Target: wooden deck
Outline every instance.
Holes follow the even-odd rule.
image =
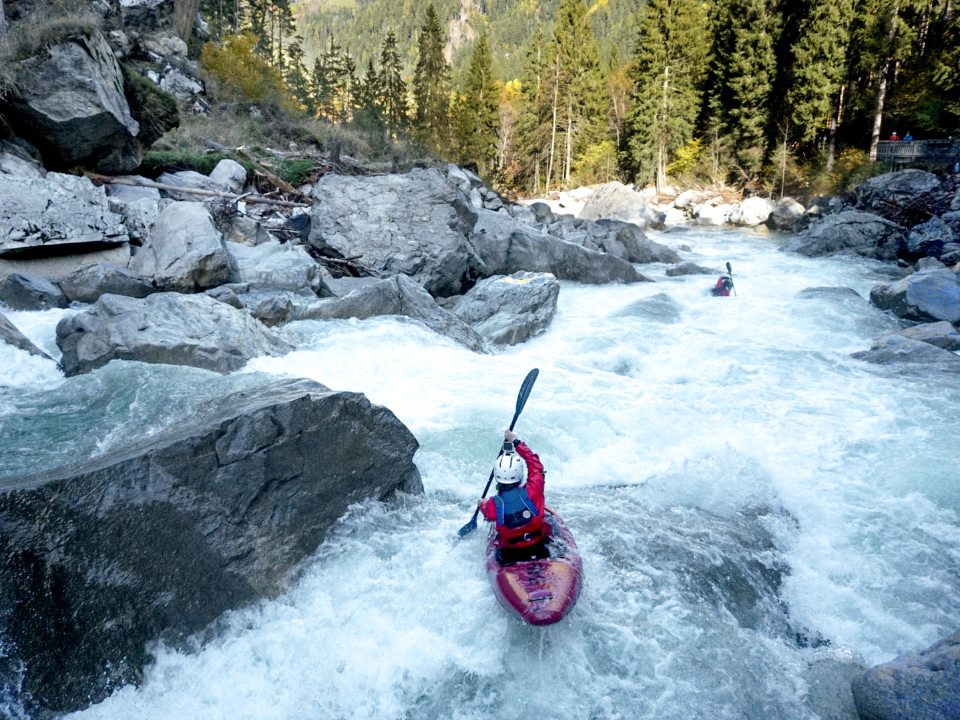
[[[880,141],[878,146],[877,161],[891,163],[909,163],[922,161],[943,162],[951,162],[960,161],[960,140],[949,140],[891,141]]]

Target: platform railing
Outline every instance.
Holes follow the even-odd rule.
[[[960,140],[947,139],[943,140],[898,141],[880,141],[878,145],[877,160],[881,162],[894,163],[907,163],[921,161],[947,162],[952,161],[960,161]]]

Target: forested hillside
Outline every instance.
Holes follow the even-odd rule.
[[[474,162],[494,182],[530,191],[619,179],[644,184],[695,183],[812,194],[840,189],[857,173],[870,174],[879,140],[896,131],[930,139],[960,135],[960,13],[952,0],[706,0],[649,0],[634,12],[633,0],[558,0],[535,2],[444,0],[425,6],[413,0],[346,0],[296,9],[279,0],[247,0],[226,10],[208,0],[204,9],[219,40],[205,49],[206,68],[219,67],[222,83],[231,83],[245,53],[265,65],[296,111],[387,138],[410,137],[424,153],[459,162]]]
[[[392,28],[396,34],[405,69],[411,73],[417,61],[417,37],[426,5],[416,0],[307,0],[292,7],[309,56],[321,52],[327,46],[329,34],[333,34],[336,42],[350,51],[360,66],[379,54],[381,41],[386,28]],[[524,51],[538,26],[550,29],[560,0],[436,0],[434,6],[448,43],[448,56],[456,69],[464,66],[463,58],[480,34],[485,33],[489,40],[495,75],[504,82],[517,78],[522,72]],[[615,61],[626,59],[634,42],[633,19],[644,0],[588,0],[588,14],[604,60],[612,56]]]

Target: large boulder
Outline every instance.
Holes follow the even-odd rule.
[[[323,299],[295,307],[293,320],[316,319],[364,319],[377,316],[392,315],[405,316],[421,323],[435,332],[451,338],[475,352],[485,352],[483,339],[472,329],[455,315],[440,307],[426,290],[405,275],[398,275],[375,283],[363,285],[341,297]]]
[[[899,331],[898,334],[911,339],[925,342],[949,351],[960,351],[960,333],[951,323],[944,321],[930,323],[925,323]]]
[[[881,260],[895,260],[905,246],[906,236],[904,228],[886,219],[870,213],[848,210],[826,217],[779,247],[781,251],[795,252],[811,257],[840,254],[855,254]]]
[[[857,711],[862,720],[956,720],[960,715],[960,631],[941,640],[920,653],[899,657],[892,661],[872,668],[852,681],[852,691]]]
[[[931,257],[940,258],[945,245],[958,242],[958,237],[951,227],[938,217],[933,217],[927,222],[916,225],[910,230],[906,243],[906,250],[902,255],[905,259],[914,261],[924,257]]]
[[[853,358],[879,365],[918,364],[949,372],[960,372],[960,356],[929,343],[909,338],[897,333],[882,338],[874,343],[869,350],[850,354]]]
[[[408,173],[369,177],[347,177],[329,174],[319,180],[312,192],[311,228],[308,242],[322,252],[333,251],[343,257],[359,258],[358,263],[388,275],[404,274],[410,276],[435,296],[459,294],[464,280],[479,263],[470,238],[478,214],[462,190],[440,170],[416,170]]]
[[[549,273],[562,280],[571,280],[587,284],[599,284],[613,282],[631,283],[650,280],[637,272],[630,263],[605,253],[586,249],[575,244],[533,230],[517,222],[509,216],[481,209],[474,231],[473,241],[488,276],[495,275],[508,275],[521,271]]]
[[[140,126],[132,116],[125,93],[122,72],[106,39],[97,30],[84,34],[79,32],[40,51],[32,57],[12,66],[16,92],[5,93],[7,107],[4,113],[18,133],[32,142],[41,153],[47,168],[64,169],[82,164],[103,173],[120,173],[132,171],[141,164],[142,148],[138,138]]]
[[[153,284],[133,271],[125,268],[120,268],[103,263],[92,263],[81,266],[61,279],[58,285],[68,300],[86,303],[94,303],[101,295],[112,294],[138,298],[143,298],[155,291]]]
[[[119,214],[131,238],[142,242],[147,236],[160,211],[161,197],[159,189],[148,187],[140,187],[116,183],[111,183],[104,186],[111,211]],[[135,181],[146,180],[137,176],[124,176],[120,179]]]
[[[210,213],[202,203],[174,202],[167,206],[159,215],[142,247],[130,261],[128,268],[153,281],[160,289],[187,293],[212,287],[228,282],[231,276],[230,263],[219,232],[215,227]]]
[[[808,222],[806,210],[802,204],[792,198],[787,197],[778,201],[767,220],[767,225],[773,229],[785,232],[795,232]]]
[[[579,214],[579,218],[588,219],[610,218],[632,223],[641,227],[663,228],[665,213],[650,205],[646,197],[617,181],[613,181],[598,188],[589,196]]]
[[[716,196],[715,193],[709,191],[687,190],[678,195],[673,202],[674,207],[683,210],[688,210],[692,211],[694,207],[707,202]]]
[[[946,321],[952,323],[960,322],[960,276],[948,269],[941,268],[918,271],[894,283],[882,284],[873,287],[870,294],[870,301],[881,310],[889,310],[901,318],[923,322]]]
[[[693,215],[698,225],[713,226],[724,226],[729,220],[729,218],[735,207],[727,203],[715,204],[708,202],[695,207],[693,211]]]
[[[192,366],[225,373],[239,369],[251,358],[263,355],[280,355],[292,349],[290,345],[247,314],[204,294],[155,293],[143,299],[103,294],[89,310],[61,320],[57,327],[57,343],[63,353],[62,364],[67,376],[93,371],[114,359]]]
[[[30,259],[9,259],[0,257],[0,279],[16,273],[40,275],[57,282],[67,275],[83,265],[94,263],[104,263],[120,267],[126,267],[131,259],[131,252],[129,242],[118,246],[102,250],[97,250],[67,255]]]
[[[220,160],[209,176],[210,180],[218,185],[227,192],[236,193],[240,193],[245,185],[247,178],[247,173],[245,168],[241,164],[234,160],[227,158]]]
[[[729,224],[741,226],[754,227],[765,224],[777,207],[772,199],[755,196],[744,200],[733,209],[728,219]]]
[[[0,622],[6,652],[24,664],[23,689],[37,707],[30,708],[33,717],[57,716],[100,701],[120,685],[141,682],[143,667],[150,662],[149,643],[161,640],[179,646],[224,612],[282,592],[293,570],[316,550],[326,533],[352,504],[369,499],[384,499],[396,491],[423,492],[413,457],[419,444],[389,409],[371,404],[361,393],[335,392],[311,380],[291,379],[227,396],[164,432],[103,455],[77,468],[66,468],[29,477],[8,477],[0,480],[0,594],[5,600]]]
[[[0,258],[31,259],[114,247],[128,241],[129,237],[120,215],[111,211],[104,190],[94,186],[88,178],[49,173],[43,178],[28,178],[0,175]]]
[[[665,272],[668,277],[672,277],[688,275],[719,275],[720,271],[700,266],[692,262],[684,262],[667,268]]]
[[[936,190],[940,187],[940,180],[932,173],[915,169],[906,169],[877,176],[867,180],[856,188],[857,207],[892,220],[900,221],[904,211],[919,207]]]
[[[47,278],[40,276],[28,274],[11,274],[0,282],[0,300],[13,310],[41,310],[66,307],[68,303],[67,299],[59,287]]]
[[[628,262],[641,264],[656,263],[678,263],[682,260],[677,253],[665,245],[650,240],[640,228],[633,224],[627,224],[616,231],[615,239],[625,247]]]
[[[48,355],[41,350],[25,336],[2,314],[0,314],[0,343],[4,343],[13,346],[30,354],[50,359]]]
[[[321,278],[317,264],[302,247],[288,243],[282,244],[275,240],[269,240],[253,247],[228,241],[224,243],[230,261],[231,271],[231,282],[248,284],[252,288],[262,288],[297,291],[305,289],[315,293],[321,287]]]
[[[546,273],[519,272],[509,276],[496,276],[482,280],[459,300],[453,311],[455,315],[475,329],[484,339],[495,345],[514,345],[524,342],[545,330],[555,315],[560,288],[559,283],[555,277]]]

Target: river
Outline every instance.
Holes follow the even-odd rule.
[[[797,296],[808,287],[850,287],[866,299],[872,286],[895,276],[890,264],[850,257],[815,259],[777,252],[777,236],[695,229],[653,237],[672,246],[689,245],[685,258],[717,269],[732,262],[737,297],[709,297],[716,275],[667,278],[661,265],[640,268],[657,282],[603,287],[562,283],[558,312],[548,332],[526,344],[487,355],[477,355],[410,322],[393,318],[295,323],[299,349],[283,358],[260,358],[228,377],[194,369],[116,362],[87,376],[65,379],[49,363],[0,346],[0,363],[15,370],[0,381],[0,467],[8,475],[52,467],[159,431],[218,395],[285,376],[311,377],[335,389],[360,391],[394,411],[421,442],[417,458],[426,495],[358,505],[344,517],[285,596],[228,614],[212,635],[189,651],[159,647],[141,688],[125,687],[70,720],[503,719],[519,718],[703,720],[851,718],[848,685],[851,672],[924,647],[960,627],[960,487],[956,459],[960,422],[959,376],[869,365],[849,357],[901,323],[852,295]],[[561,624],[531,628],[507,616],[490,592],[483,566],[484,531],[456,540],[489,474],[524,375],[535,366],[541,373],[516,429],[547,467],[547,499],[569,525],[584,555],[585,585],[577,606]],[[55,323],[67,310],[7,315],[51,354]]]

